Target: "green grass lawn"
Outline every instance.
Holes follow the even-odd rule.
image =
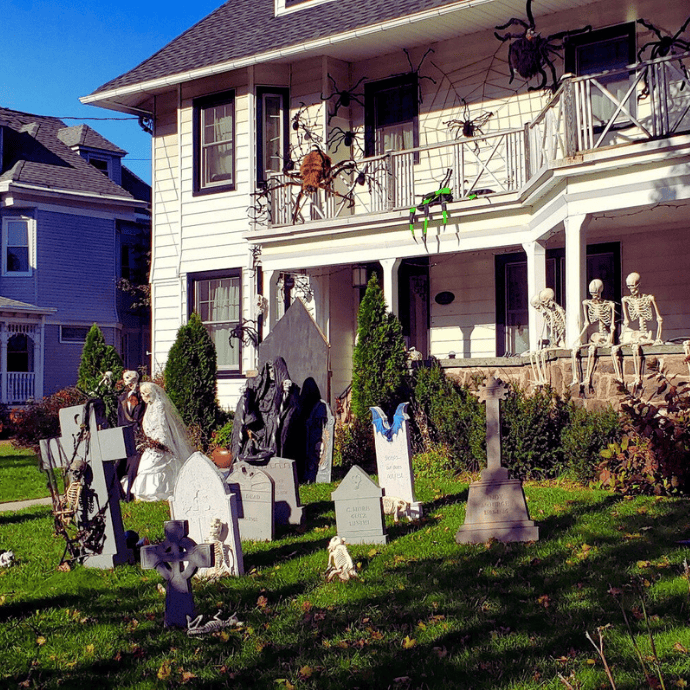
[[[64,545],[52,535],[52,518],[47,507],[0,514],[0,549],[14,550],[18,565],[0,572],[0,688],[164,688],[185,685],[196,688],[434,688],[611,688],[602,661],[585,634],[599,642],[597,628],[602,628],[604,654],[618,689],[649,687],[627,632],[626,616],[644,664],[661,688],[685,687],[690,681],[690,602],[683,564],[688,550],[675,542],[690,535],[690,504],[687,499],[624,498],[605,492],[558,484],[525,486],[532,518],[539,524],[541,539],[536,543],[457,545],[453,538],[464,518],[467,484],[455,480],[418,480],[417,493],[428,511],[421,523],[389,525],[389,544],[350,546],[361,577],[347,582],[326,582],[327,544],[336,531],[331,492],[337,484],[302,486],[307,519],[304,531],[281,529],[272,543],[243,543],[246,576],[193,585],[197,611],[207,617],[222,609],[224,619],[234,612],[245,625],[198,640],[162,626],[164,598],[156,587],[163,580],[154,572],[126,565],[107,572],[78,567],[67,573],[56,571]],[[155,541],[162,537],[167,504],[122,504],[124,525]],[[654,656],[660,661],[661,686]]]
[[[4,502],[45,497],[49,496],[46,475],[38,471],[38,459],[30,450],[14,448],[9,441],[1,441],[0,446],[0,502]]]

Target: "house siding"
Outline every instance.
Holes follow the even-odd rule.
[[[116,237],[114,220],[41,211],[37,215],[38,238],[37,243],[37,270],[38,302],[41,306],[59,309],[60,318],[64,320],[75,320],[82,323],[105,322],[113,323],[117,321],[116,298]]]

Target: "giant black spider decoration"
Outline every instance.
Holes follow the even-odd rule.
[[[356,146],[362,156],[365,154],[357,138],[357,133],[350,130],[346,131],[339,127],[335,127],[330,133],[327,142],[329,149],[332,149],[333,153],[336,153],[341,143],[348,148],[352,147],[354,145]]]
[[[591,31],[591,25],[580,29],[568,30],[552,34],[544,38],[537,32],[534,17],[531,10],[532,0],[527,0],[526,11],[529,22],[516,18],[512,18],[506,23],[495,28],[501,30],[516,24],[523,27],[524,31],[520,33],[507,33],[502,36],[494,32],[495,37],[502,42],[512,40],[509,49],[508,61],[510,70],[510,82],[512,82],[516,72],[527,81],[539,75],[541,79],[539,86],[528,87],[530,91],[544,89],[547,85],[547,76],[544,68],[548,66],[552,76],[552,83],[549,87],[554,93],[558,87],[558,81],[556,77],[555,67],[552,61],[552,56],[562,57],[559,52],[563,48],[562,40],[570,36],[580,34]]]
[[[646,43],[637,51],[637,61],[642,62],[642,55],[647,48],[651,47],[649,54],[649,60],[665,57],[676,52],[676,48],[680,52],[685,52],[690,50],[690,42],[680,38],[690,23],[690,18],[689,16],[679,30],[673,35],[668,35],[664,36],[658,28],[649,22],[643,19],[637,19],[638,23],[642,25],[654,33],[658,39]],[[645,86],[639,98],[643,98],[647,96],[649,92],[649,85],[645,78]],[[684,65],[679,61],[681,69],[686,79],[688,78],[688,73]],[[684,82],[680,88],[684,88]]]
[[[422,78],[430,80],[434,84],[438,83],[433,78],[425,75],[420,75],[419,72],[425,59],[429,53],[434,53],[435,51],[431,48],[428,49],[422,57],[416,68],[413,65],[408,50],[403,48],[410,66],[410,71],[406,74],[413,74],[417,76],[418,90],[418,103],[423,103],[421,82]]]
[[[368,77],[363,77],[350,89],[338,90],[336,82],[332,76],[328,74],[329,78],[333,84],[333,93],[326,97],[321,93],[321,100],[325,101],[336,97],[333,112],[329,113],[329,121],[336,116],[340,107],[348,108],[354,100],[364,108],[364,102],[360,99],[365,95],[355,93],[356,88]]]
[[[473,119],[470,118],[470,114],[469,107],[464,98],[462,101],[464,106],[463,111],[462,120],[455,119],[443,122],[454,134],[457,139],[461,132],[462,137],[471,138],[479,134],[484,134],[482,127],[485,126],[489,119],[493,116],[493,112],[484,112]]]

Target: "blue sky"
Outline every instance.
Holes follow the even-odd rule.
[[[136,120],[94,120],[85,118],[122,118],[124,114],[80,104],[79,97],[90,93],[101,85],[135,66],[222,4],[224,0],[194,0],[188,3],[172,0],[0,0],[3,30],[0,45],[0,106],[25,112],[62,117],[68,125],[86,123],[129,154],[123,161],[130,169],[147,182],[151,182],[150,163],[151,138],[140,129]]]

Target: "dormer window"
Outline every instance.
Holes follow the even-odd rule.
[[[88,158],[88,162],[94,167],[110,178],[110,163],[109,159],[97,156],[89,155]]]

